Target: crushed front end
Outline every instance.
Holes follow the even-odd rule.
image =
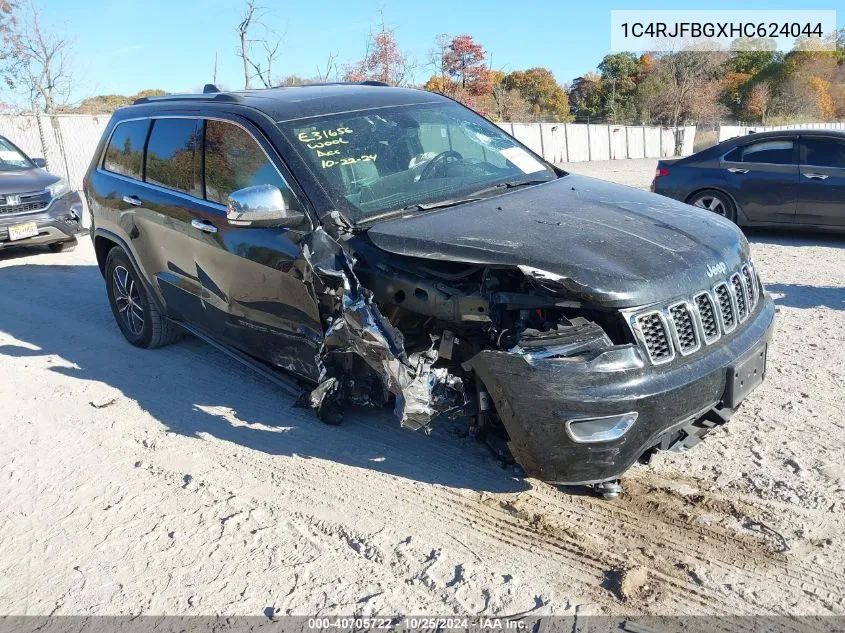
[[[385,254],[365,244],[356,244],[355,282],[372,294],[372,308],[378,312],[382,331],[389,329],[402,344],[398,362],[405,385],[415,384],[417,402],[411,424],[399,405],[396,413],[408,427],[425,429],[432,418],[443,412],[467,414],[476,435],[502,437],[515,461],[531,476],[561,484],[589,484],[617,479],[633,464],[659,449],[686,450],[730,416],[744,397],[762,381],[775,312],[749,261],[718,279],[704,278],[695,291],[659,304],[634,309],[594,308],[575,297],[570,282],[528,267],[497,266],[429,260]],[[391,387],[398,375],[395,364],[381,374],[385,397],[392,391],[400,403],[404,390]],[[371,394],[379,376],[363,379],[361,372],[352,372],[354,382]]]

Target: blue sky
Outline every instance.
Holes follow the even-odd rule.
[[[469,33],[485,46],[494,67],[507,71],[535,66],[548,66],[563,83],[593,69],[610,49],[610,9],[634,8],[627,3],[588,2],[518,3],[495,0],[402,0],[321,0],[317,2],[260,0],[272,12],[266,21],[285,36],[277,74],[315,76],[318,63],[324,66],[328,53],[337,53],[341,62],[360,59],[370,27],[378,22],[381,9],[388,25],[395,28],[401,46],[420,62],[425,63],[437,33]],[[191,91],[211,80],[215,52],[219,55],[218,84],[235,90],[243,87],[240,61],[234,54],[237,42],[235,28],[243,3],[239,0],[88,0],[79,3],[66,0],[36,0],[47,24],[60,31],[75,33],[74,65],[78,86],[74,99],[105,93],[132,94],[144,88],[160,88],[170,91]],[[800,9],[799,3],[779,0],[747,1],[741,4],[710,0],[697,7],[711,9]],[[677,2],[649,1],[643,9],[678,9]],[[812,9],[836,9],[842,1],[816,0]],[[424,82],[431,70],[419,69],[417,79]],[[845,11],[839,11],[838,26],[843,26]]]

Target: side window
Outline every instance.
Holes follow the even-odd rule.
[[[144,146],[149,125],[149,120],[137,120],[119,123],[114,130],[105,153],[103,164],[104,169],[111,172],[140,180],[142,176]]]
[[[836,141],[827,139],[815,138],[804,139],[805,157],[803,164],[809,166],[839,168],[845,168],[845,142]]]
[[[294,196],[274,165],[269,160],[262,149],[247,131],[236,125],[224,121],[208,120],[206,124],[205,141],[205,168],[206,198],[211,201],[226,205],[230,193],[247,187],[264,184],[274,185],[280,189],[289,208],[296,208]]]
[[[758,163],[788,165],[793,163],[793,149],[794,143],[790,140],[774,140],[770,141],[763,141],[744,146],[742,154],[742,162],[749,163]]]
[[[202,198],[202,173],[201,169],[202,151],[202,119],[181,119],[154,119],[147,148],[145,181]]]
[[[725,155],[723,160],[726,162],[742,162],[742,155],[743,147],[737,147],[730,151],[729,153]]]

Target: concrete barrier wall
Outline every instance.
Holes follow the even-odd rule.
[[[629,158],[645,158],[646,156],[645,146],[646,128],[642,127],[626,127],[626,140]]]
[[[544,155],[542,129],[541,124],[533,123],[520,123],[512,123],[514,136],[536,153],[540,155]]]
[[[720,125],[719,130],[718,141],[721,142],[733,138],[753,133],[768,131],[800,129],[824,129],[845,130],[845,122],[811,122],[809,123],[803,123],[775,126],[753,125]]]
[[[498,123],[497,125],[549,161],[555,163],[638,158],[655,158],[676,156],[676,146],[681,150],[680,155],[685,156],[693,152],[696,126],[687,126],[678,130],[679,141],[676,145],[675,129],[644,126],[625,126],[601,124],[526,123]]]
[[[591,160],[589,142],[588,129],[588,125],[570,125],[564,125],[567,138],[567,162],[574,162]]]

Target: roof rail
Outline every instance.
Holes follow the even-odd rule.
[[[167,101],[193,101],[207,101],[230,102],[242,102],[243,98],[236,94],[217,92],[205,92],[202,94],[178,94],[144,97],[134,100],[133,105]]]
[[[145,104],[149,103],[165,101],[177,101],[181,100],[188,101],[194,100],[199,101],[238,102],[243,102],[243,98],[241,94],[229,92],[221,92],[219,88],[213,84],[205,84],[202,94],[191,93],[144,97],[134,100],[133,105]],[[332,82],[313,84],[305,84],[297,86],[280,86],[277,88],[298,87],[323,86],[352,85],[360,85],[390,87],[389,83],[373,80],[367,80],[359,82]]]
[[[373,80],[364,80],[366,81],[354,82],[346,82],[342,81],[332,82],[322,82],[298,84],[287,86],[288,85],[281,86],[277,86],[277,88],[302,87],[318,87],[333,86],[356,85],[379,86],[389,87],[392,85],[385,82]]]

